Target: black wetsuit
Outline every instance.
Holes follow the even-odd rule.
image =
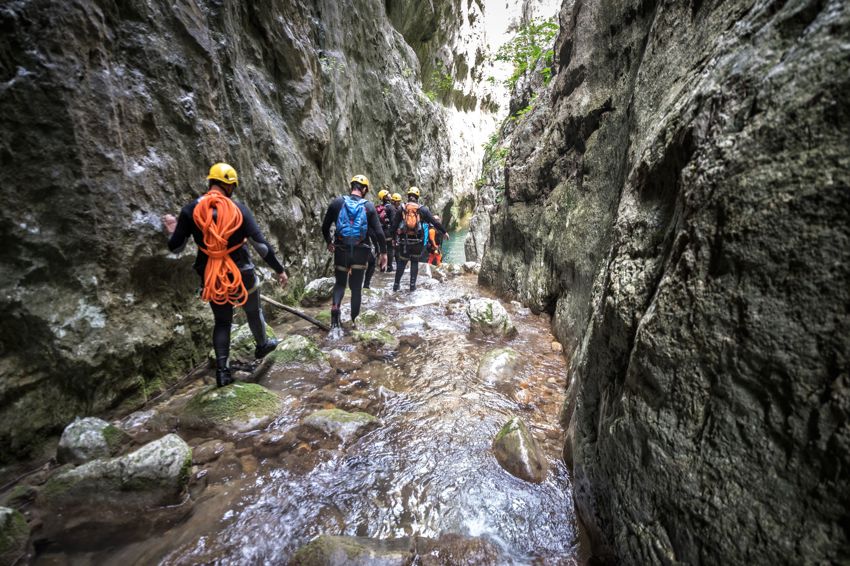
[[[415,290],[418,273],[418,266],[420,257],[424,250],[424,235],[421,228],[422,221],[436,228],[439,233],[446,234],[445,230],[441,223],[437,222],[426,206],[419,205],[420,228],[415,235],[408,235],[405,230],[398,231],[403,219],[404,206],[400,207],[394,216],[391,228],[391,232],[398,235],[396,253],[397,261],[396,272],[393,290],[399,290],[402,277],[408,261],[411,265],[410,282],[410,290]]]
[[[335,234],[334,240],[331,239],[330,228],[335,224],[344,204],[344,197],[338,197],[329,204],[322,225],[322,232],[325,242],[329,244],[333,241],[335,246],[334,259],[336,280],[333,293],[332,314],[332,322],[337,315],[347,284],[351,290],[351,317],[353,321],[359,314],[362,296],[362,286],[371,253],[371,249],[366,239],[359,245],[351,246],[345,245],[339,235]],[[386,253],[386,243],[379,217],[375,208],[371,201],[364,204],[366,213],[368,226],[367,238],[374,238],[381,254]],[[355,199],[361,199],[354,194],[350,196]],[[351,268],[350,282],[348,272]]]
[[[390,272],[394,271],[394,252],[393,237],[391,229],[391,225],[395,215],[397,212],[397,207],[390,202],[383,204],[385,210],[386,222],[381,221],[387,247],[387,271]]]
[[[231,248],[244,241],[244,244],[229,254],[239,269],[246,288],[249,292],[248,299],[243,307],[251,330],[258,347],[266,342],[265,323],[260,305],[259,281],[256,277],[248,248],[248,242],[275,272],[282,273],[284,268],[276,257],[272,247],[263,236],[250,210],[244,205],[234,201],[243,216],[242,225],[228,238],[228,247]],[[204,252],[203,233],[196,225],[193,219],[193,212],[200,199],[198,198],[181,209],[175,230],[168,242],[168,247],[171,252],[179,252],[183,250],[191,235],[199,249],[193,266],[201,278],[202,285],[208,257]],[[233,315],[233,306],[229,304],[221,305],[210,302],[214,317],[213,344],[218,369],[227,367],[229,355],[230,337]]]
[[[364,280],[363,288],[367,289],[371,287],[371,280],[376,268],[376,251],[378,247],[377,237],[369,230],[368,236],[368,240],[370,247],[370,253]],[[389,242],[387,242],[387,248],[389,253],[390,247]]]

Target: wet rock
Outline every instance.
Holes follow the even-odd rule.
[[[500,465],[507,471],[518,478],[531,482],[540,483],[545,480],[548,469],[548,463],[536,439],[531,435],[523,421],[517,417],[512,417],[500,430],[493,440],[492,447],[495,456]]]
[[[385,330],[367,330],[365,331],[354,331],[353,336],[356,342],[362,346],[369,357],[379,357],[384,356],[397,349],[399,345],[399,341],[396,337]]]
[[[439,268],[434,268],[432,272],[432,276],[436,281],[440,282],[444,282],[449,279],[449,274],[447,270],[442,267],[437,267]]]
[[[302,306],[316,306],[329,300],[332,298],[333,290],[335,284],[335,280],[332,276],[311,281],[306,286],[301,302]]]
[[[514,378],[517,370],[521,365],[521,360],[519,352],[511,348],[497,348],[486,352],[479,362],[478,375],[480,379],[489,383],[509,382]]]
[[[416,553],[422,566],[464,565],[493,566],[503,563],[500,559],[500,553],[496,545],[483,538],[463,536],[459,534],[448,533],[441,535],[437,540],[420,537],[415,538]]]
[[[339,372],[344,373],[350,372],[360,368],[368,362],[368,358],[356,351],[346,351],[335,349],[328,354],[328,360],[331,366]]]
[[[481,267],[480,263],[474,262],[465,262],[462,266],[463,272],[466,274],[479,274]]]
[[[303,420],[304,425],[321,431],[329,436],[335,436],[345,443],[369,431],[380,423],[379,419],[369,414],[361,412],[349,412],[339,409],[325,409],[313,413]]]
[[[21,513],[16,510],[5,507],[0,507],[0,565],[11,565],[16,563],[26,553],[30,530],[25,518]]]
[[[231,339],[230,356],[232,361],[249,362],[254,362],[254,354],[256,346],[256,342],[248,324],[233,326],[231,332]],[[266,338],[276,338],[275,333],[271,326],[266,325]],[[215,361],[215,353],[213,349],[208,350],[208,359]]]
[[[294,432],[290,431],[283,432],[279,431],[269,431],[271,432],[262,433],[253,438],[254,452],[259,458],[272,457],[286,451],[290,451],[298,446],[301,441],[299,440]]]
[[[384,541],[359,537],[321,535],[308,544],[297,550],[290,561],[290,566],[406,566],[412,558],[409,539],[403,539]]]
[[[235,449],[233,443],[215,439],[205,442],[193,449],[193,464],[202,465],[215,461],[226,452],[231,452]]]
[[[515,335],[517,331],[512,322],[509,315],[503,306],[497,301],[482,298],[480,299],[472,299],[466,309],[466,313],[470,321],[470,332],[491,336],[511,337]]]
[[[100,458],[107,458],[117,453],[122,445],[130,440],[129,436],[118,428],[103,420],[92,417],[77,419],[66,427],[60,439],[57,449],[57,461],[61,463],[71,463],[76,465]]]
[[[185,407],[181,415],[181,423],[189,428],[204,429],[214,428],[224,434],[249,431],[264,428],[277,416],[281,408],[281,400],[277,394],[257,384],[252,384],[238,382],[222,388],[209,387],[196,394]]]
[[[327,357],[311,339],[301,335],[295,334],[286,337],[268,357],[272,361],[276,364],[283,364],[303,362],[316,362],[321,364],[327,361]]]
[[[357,324],[362,327],[370,326],[374,326],[380,323],[383,317],[377,312],[368,308],[367,310],[361,312],[357,318]]]
[[[170,434],[127,455],[111,459],[94,460],[75,468],[60,470],[49,479],[39,492],[38,507],[45,510],[45,535],[79,547],[91,544],[105,534],[123,530],[127,537],[132,536],[128,527],[137,527],[171,519],[186,512],[187,508],[170,507],[160,510],[156,508],[175,505],[183,502],[192,464],[192,450],[178,435]]]

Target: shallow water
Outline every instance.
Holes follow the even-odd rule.
[[[448,263],[459,264],[466,262],[465,241],[469,232],[468,228],[450,232],[450,240],[444,241],[442,247],[444,255],[444,261]]]
[[[392,294],[390,275],[379,274],[372,285],[377,288],[364,299],[364,308],[380,312],[386,324],[405,320],[404,338],[397,354],[374,360],[347,375],[307,365],[274,366],[259,382],[283,394],[286,411],[264,434],[288,431],[314,409],[335,407],[371,412],[381,419],[382,426],[347,445],[302,445],[290,453],[269,455],[257,448],[258,432],[229,439],[232,444],[216,462],[195,468],[192,490],[194,509],[188,518],[164,532],[152,533],[140,541],[112,548],[107,541],[94,552],[69,554],[61,548],[47,547],[34,563],[229,564],[285,563],[295,550],[319,534],[356,535],[383,539],[415,535],[434,537],[446,532],[485,537],[502,550],[501,564],[572,564],[575,556],[573,508],[568,474],[560,457],[563,435],[557,418],[564,393],[565,359],[554,350],[548,320],[516,305],[506,305],[520,333],[512,340],[470,338],[464,301],[487,293],[476,287],[474,276],[457,277],[441,284],[422,276],[417,292]],[[491,439],[512,414],[522,417],[543,447],[551,466],[547,479],[539,485],[516,479],[501,468],[491,453]],[[491,348],[507,344],[521,352],[524,364],[509,383],[496,384],[479,378],[477,368],[480,357]],[[311,335],[326,352],[335,348],[350,351],[356,347],[348,336],[332,341],[301,321],[277,326],[279,334],[294,331]],[[196,383],[168,403],[178,405],[201,386]],[[195,447],[208,440],[178,430]]]

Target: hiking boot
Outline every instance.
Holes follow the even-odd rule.
[[[409,289],[411,291],[409,292],[414,292],[416,290],[416,286],[415,285],[411,285]]]
[[[396,284],[394,284],[393,288],[393,292],[396,292],[400,290],[400,285]]]
[[[216,370],[216,383],[217,387],[222,387],[230,384],[234,382],[231,372],[230,368],[227,367]]]
[[[331,309],[331,328],[341,328],[340,319],[340,311]]]
[[[258,345],[255,349],[255,359],[261,359],[271,352],[275,350],[280,341],[275,338],[267,339],[265,343]]]

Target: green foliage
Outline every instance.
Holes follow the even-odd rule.
[[[343,71],[346,65],[339,59],[335,57],[326,55],[319,56],[319,61],[322,71],[326,73],[333,73]]]
[[[511,63],[514,67],[514,71],[505,83],[509,88],[513,89],[520,77],[530,69],[534,69],[541,57],[544,61],[544,68],[542,72],[544,80],[547,84],[551,78],[554,53],[552,49],[543,47],[552,45],[560,26],[550,20],[542,21],[535,20],[519,29],[515,37],[501,47],[495,55],[495,60]]]
[[[429,100],[433,102],[450,94],[455,90],[455,86],[454,81],[449,71],[441,61],[437,60],[429,77],[428,84],[430,88],[423,93]]]
[[[410,78],[413,74],[414,73],[413,69],[409,67],[405,67],[402,71],[401,75],[405,78]]]

